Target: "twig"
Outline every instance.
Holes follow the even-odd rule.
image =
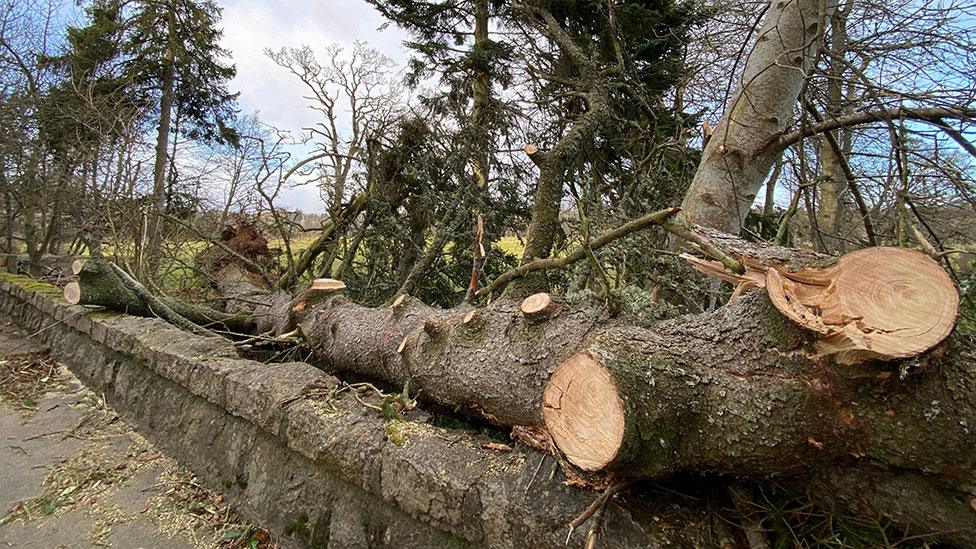
[[[695,244],[707,255],[720,262],[728,269],[738,274],[743,274],[745,269],[741,262],[733,258],[717,247],[706,237],[690,227],[685,219],[678,218],[665,223],[664,228],[673,234]]]
[[[22,439],[24,441],[30,441],[49,436],[66,432],[62,429],[56,431],[48,432],[36,435]]]
[[[281,343],[293,343],[300,339],[300,335],[298,339],[293,336],[298,335],[298,328],[289,332],[276,336],[268,336],[272,332],[267,332],[249,337],[248,338],[234,343],[235,346],[242,346],[257,342],[266,344]]]
[[[591,269],[595,270],[600,277],[601,291],[599,297],[605,301],[609,300],[610,292],[610,287],[607,273],[602,264],[598,259],[593,251],[591,243],[590,223],[584,205],[574,184],[570,181],[569,188],[576,202],[577,210],[581,220],[582,226],[583,247],[586,256],[589,260],[591,264]]]
[[[608,487],[578,516],[570,523],[570,527],[566,542],[568,544],[569,540],[576,529],[585,522],[598,511],[602,509],[614,495],[640,481],[642,479],[629,479],[627,480],[619,481],[612,484]]]
[[[160,317],[178,327],[191,332],[203,335],[209,335],[213,333],[201,327],[188,320],[174,311],[147,290],[144,286],[134,279],[126,272],[114,263],[108,262],[113,271],[119,278],[123,285],[131,291],[152,311]]]
[[[748,502],[747,494],[745,490],[734,486],[729,486],[728,492],[737,512],[741,518],[741,526],[751,549],[770,549],[769,541],[760,524],[753,520],[746,506]]]
[[[525,489],[524,493],[527,493],[534,482],[544,463],[547,456],[547,454],[542,453],[539,463],[537,467]]]
[[[357,401],[362,405],[369,408],[382,413],[383,411],[381,407],[368,403],[362,400],[359,395],[358,391],[354,391],[353,394]]]
[[[593,520],[593,524],[587,534],[584,549],[595,549],[599,534],[602,528],[603,518],[606,508],[606,506],[601,506],[594,515]]]
[[[502,285],[516,278],[520,278],[531,272],[544,269],[563,268],[586,257],[587,251],[587,246],[581,246],[564,256],[538,259],[510,270],[500,275],[489,285],[476,292],[476,297],[481,297],[492,293]],[[617,228],[602,234],[589,243],[589,249],[594,251],[632,233],[653,225],[660,225],[679,212],[681,208],[673,207],[651,213],[626,223]]]

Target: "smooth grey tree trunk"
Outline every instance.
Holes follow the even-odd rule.
[[[701,162],[683,204],[685,214],[691,222],[737,234],[771,168],[782,152],[781,147],[769,146],[791,123],[796,102],[817,51],[824,19],[830,16],[834,6],[815,0],[793,0],[771,3],[754,47],[747,60],[740,84],[718,126],[704,149]]]

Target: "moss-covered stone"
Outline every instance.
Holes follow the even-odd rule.
[[[34,279],[24,275],[18,275],[0,271],[0,281],[14,285],[25,291],[43,295],[52,299],[59,301],[64,302],[62,291],[58,288],[54,286]]]

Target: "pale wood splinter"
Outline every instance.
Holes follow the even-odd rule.
[[[323,292],[327,293],[340,291],[346,289],[345,283],[339,280],[328,278],[322,278],[318,279],[315,279],[309,289],[309,291],[316,292]]]

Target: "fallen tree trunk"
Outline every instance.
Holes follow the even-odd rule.
[[[101,306],[139,316],[155,317],[160,315],[160,311],[153,310],[152,306],[128,287],[113,270],[109,262],[101,258],[94,258],[87,260],[76,260],[72,266],[72,272],[80,278],[77,282],[71,282],[66,285],[63,292],[65,300],[72,304]],[[231,314],[219,311],[207,306],[195,304],[172,298],[156,296],[159,301],[178,315],[198,326],[210,329],[220,329],[243,333],[252,329],[252,317],[247,314]]]
[[[817,462],[832,461],[843,455],[858,454],[891,464],[896,445],[863,448],[880,431],[905,444],[897,452],[948,432],[944,429],[891,433],[890,417],[902,418],[887,399],[861,398],[861,392],[900,385],[891,379],[896,363],[838,366],[831,354],[849,349],[822,343],[837,335],[813,330],[794,315],[783,316],[763,294],[755,294],[711,313],[683,317],[643,329],[609,319],[602,309],[570,305],[540,293],[520,302],[500,300],[485,308],[436,309],[404,296],[385,308],[362,307],[341,296],[291,299],[287,294],[273,294],[256,300],[249,311],[262,332],[283,333],[298,328],[321,364],[334,371],[349,372],[422,391],[426,398],[445,406],[469,408],[502,425],[546,425],[569,460],[585,471],[624,470],[631,474],[658,476],[685,469],[755,475],[798,472]],[[843,334],[861,325],[864,338],[881,337],[886,343],[896,328],[864,326],[890,308],[901,309],[897,300],[860,295],[871,316],[821,307],[821,313],[851,320],[838,329]],[[952,310],[953,316],[936,315],[937,329],[916,326],[930,341],[916,348],[916,354],[940,342],[952,325],[957,304],[905,302],[913,312],[908,321],[917,323],[919,311]],[[928,451],[913,455],[914,467],[935,470],[972,459],[957,452],[972,445],[967,439],[957,439],[963,446],[941,445],[946,452]],[[958,400],[926,370],[907,377],[931,385],[906,411],[914,418],[926,413],[922,404]],[[229,266],[222,268],[219,288],[235,295],[258,293],[261,289],[242,271]],[[936,413],[938,421],[976,425],[976,397],[969,396],[966,405]],[[947,358],[942,377],[952,372],[957,384],[969,384],[966,364]],[[797,266],[774,253],[763,260]],[[925,271],[921,284],[936,286]],[[796,271],[792,275],[810,277],[810,272]]]
[[[607,330],[588,341],[586,348],[563,363],[546,388],[544,416],[555,442],[573,463],[586,470],[623,469],[630,473],[656,476],[679,470],[702,470],[749,476],[799,472],[815,464],[855,458],[931,472],[976,465],[974,442],[966,427],[976,420],[976,383],[972,382],[973,350],[971,343],[957,339],[939,357],[932,356],[899,380],[899,364],[867,363],[839,367],[832,359],[818,354],[809,335],[779,315],[761,292],[754,292],[712,314],[689,317],[657,325],[653,330]]]
[[[679,318],[644,329],[609,321],[598,313],[535,295],[520,304],[503,301],[481,310],[438,311],[404,299],[388,310],[362,308],[339,297],[324,304],[299,324],[320,357],[332,367],[410,384],[441,404],[472,405],[503,423],[538,423],[539,385],[546,383],[542,415],[555,443],[571,462],[585,471],[613,470],[625,476],[658,477],[682,471],[717,473],[758,478],[805,474],[834,475],[847,489],[835,492],[840,501],[891,517],[918,533],[938,532],[942,539],[962,544],[973,541],[976,516],[972,509],[976,442],[968,429],[976,422],[975,352],[971,341],[959,337],[907,368],[906,362],[865,362],[841,366],[818,345],[820,335],[783,315],[762,291],[754,291],[716,312]],[[859,500],[857,486],[875,478],[885,482]],[[925,501],[885,499],[903,488]],[[915,312],[926,308],[906,294],[902,304]],[[836,269],[837,263],[821,257],[818,265]],[[904,288],[905,280],[892,280],[894,286]]]
[[[305,312],[298,321],[298,326],[321,364],[334,371],[350,372],[400,385],[410,383],[411,390],[420,390],[426,398],[445,406],[467,408],[504,425],[542,425],[541,398],[544,385],[559,363],[573,353],[597,325],[608,321],[605,313],[598,309],[560,306],[560,312],[540,319],[522,312],[518,301],[500,300],[486,308],[478,309],[467,307],[451,310],[435,309],[406,296],[385,308],[367,308],[338,295]]]
[[[756,283],[785,278],[796,286],[780,288],[792,313],[760,290],[747,291],[736,301],[714,312],[682,317],[641,329],[607,317],[602,309],[570,304],[543,294],[522,301],[500,300],[484,308],[434,309],[404,295],[383,309],[362,307],[335,293],[342,288],[329,282],[326,298],[273,299],[278,305],[259,309],[277,332],[298,329],[325,368],[406,385],[441,405],[472,410],[502,425],[545,425],[568,462],[585,471],[613,471],[623,476],[658,477],[688,470],[760,478],[772,475],[797,475],[848,467],[877,475],[905,475],[924,488],[934,513],[951,518],[953,532],[976,526],[976,514],[967,508],[975,497],[976,441],[969,430],[976,424],[976,352],[971,340],[960,336],[911,361],[876,361],[878,352],[845,354],[822,343],[838,332],[857,330],[868,341],[882,341],[901,330],[895,325],[871,325],[890,317],[917,324],[913,336],[924,336],[914,352],[926,351],[941,341],[954,319],[957,296],[929,271],[909,263],[895,269],[899,277],[889,281],[895,293],[863,291],[861,284],[840,308],[824,307],[823,296],[836,295],[851,283],[868,279],[858,266],[853,277],[843,276],[849,262],[777,249],[747,250],[752,245],[731,240],[722,244],[744,258],[745,274],[722,273]],[[920,524],[924,514],[908,502],[879,509],[877,497],[867,507]],[[239,292],[245,276],[239,272],[230,277]],[[894,250],[894,264],[905,260],[905,250]],[[827,331],[811,329],[817,319]],[[837,356],[853,359],[839,365]]]

